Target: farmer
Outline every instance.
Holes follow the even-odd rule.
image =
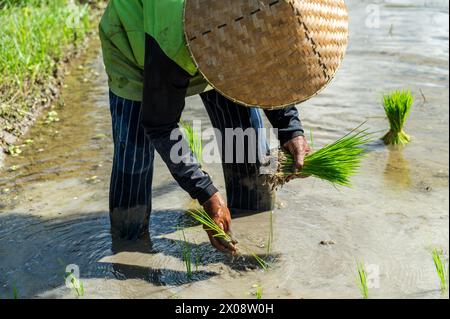
[[[241,23],[235,16],[243,11],[248,1],[238,0],[188,0],[184,9],[184,0],[110,0],[100,24],[100,33],[106,70],[109,80],[110,108],[115,149],[110,187],[110,215],[112,236],[134,240],[148,235],[149,220],[151,209],[152,181],[155,150],[159,153],[175,180],[193,199],[197,199],[214,221],[227,232],[231,232],[231,213],[268,211],[272,209],[274,196],[259,173],[260,163],[252,161],[246,155],[243,163],[225,161],[227,151],[226,142],[222,142],[221,152],[227,193],[227,202],[221,195],[208,174],[203,170],[190,151],[181,154],[185,160],[176,163],[171,157],[171,149],[181,140],[171,140],[172,133],[177,130],[187,96],[199,94],[214,127],[226,136],[226,129],[254,129],[257,135],[263,126],[263,119],[258,106],[263,105],[267,118],[278,131],[278,137],[282,146],[294,156],[296,167],[300,169],[309,150],[297,109],[292,104],[305,99],[296,93],[302,91],[292,86],[293,80],[289,78],[289,64],[282,69],[276,63],[267,60],[263,63],[256,58],[242,59],[248,56],[249,52],[233,56],[230,42],[240,31],[229,25],[230,21]],[[255,1],[255,5],[267,3],[266,7],[248,13],[247,19],[263,17],[263,11],[270,7],[276,19],[277,9],[280,15],[293,10],[285,1]],[[218,250],[229,253],[235,253],[235,245],[213,237],[213,233],[207,232],[211,243]],[[195,23],[207,23],[205,18],[212,18],[218,30],[231,38],[214,38],[215,28]],[[265,143],[245,143],[246,148],[254,148],[255,152],[266,152]],[[245,141],[237,139],[232,146],[237,149]],[[247,24],[247,35],[251,37],[251,32],[262,32],[260,28],[252,31]],[[222,59],[230,59],[234,63],[216,62]],[[255,61],[259,67],[252,66]]]

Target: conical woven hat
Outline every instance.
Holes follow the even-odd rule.
[[[185,0],[184,20],[186,41],[192,56],[199,70],[213,87],[227,97],[241,104],[269,109],[280,108],[307,100],[326,86],[334,76],[343,59],[348,42],[348,12],[343,0]]]

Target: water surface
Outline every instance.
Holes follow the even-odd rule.
[[[93,43],[89,53],[82,59],[75,61],[63,92],[65,107],[57,110],[61,122],[50,125],[38,124],[23,139],[33,139],[34,143],[24,148],[23,156],[7,159],[0,177],[0,297],[11,297],[14,286],[21,297],[73,298],[75,293],[64,287],[64,269],[67,264],[78,264],[88,298],[254,298],[255,285],[262,285],[264,298],[356,298],[360,297],[356,282],[356,261],[363,261],[372,269],[379,270],[379,288],[370,289],[373,298],[440,298],[439,283],[429,251],[434,246],[448,251],[449,226],[448,177],[449,172],[448,37],[448,3],[441,1],[379,1],[380,25],[374,28],[367,25],[367,7],[373,2],[352,0],[349,4],[351,19],[351,42],[347,56],[337,77],[323,93],[300,106],[304,127],[313,131],[316,147],[335,140],[365,120],[370,129],[382,135],[388,127],[380,103],[382,93],[398,88],[410,88],[416,96],[416,102],[406,128],[414,140],[405,150],[388,149],[378,142],[370,145],[370,152],[351,189],[336,189],[328,184],[312,179],[293,182],[278,193],[278,207],[273,216],[273,239],[269,260],[272,268],[266,272],[259,271],[251,259],[231,259],[212,250],[201,228],[191,225],[183,212],[190,204],[190,199],[176,184],[159,158],[156,163],[153,198],[154,208],[151,219],[151,241],[137,244],[110,242],[108,213],[108,187],[112,153],[112,144],[106,80],[97,43]],[[241,243],[262,254],[266,253],[270,230],[270,213],[234,219],[234,230]],[[175,229],[179,226],[187,226],[186,234],[199,260],[192,279],[186,275],[180,247],[181,234]],[[199,97],[189,99],[183,118],[208,120]],[[218,186],[224,191],[222,174],[218,165],[206,165]]]

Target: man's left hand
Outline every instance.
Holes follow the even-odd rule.
[[[303,169],[305,156],[308,155],[311,151],[311,149],[306,138],[303,136],[298,136],[285,143],[282,147],[289,152],[294,158],[295,167],[297,171],[301,171]]]
[[[231,215],[226,203],[223,197],[218,192],[202,205],[207,213],[220,228],[231,237]],[[233,238],[230,243],[226,241],[220,237],[215,237],[215,232],[205,227],[207,233],[209,237],[211,243],[213,247],[220,251],[234,255],[238,252],[236,246],[237,242]]]

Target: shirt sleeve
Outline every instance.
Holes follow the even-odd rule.
[[[296,137],[300,136],[304,136],[304,130],[300,119],[298,109],[294,106],[292,106],[287,108],[278,110],[265,110],[265,113],[274,128],[278,129],[278,138],[280,141],[281,145],[283,145],[290,140]]]
[[[169,169],[172,175],[181,187],[202,204],[218,191],[207,173],[202,170],[200,165],[181,136],[178,124],[185,105],[185,98],[191,76],[173,61],[166,56],[154,38],[146,33],[146,47],[144,71],[144,81],[142,123],[147,135]],[[174,146],[179,143],[185,143],[180,149],[182,153],[177,154],[181,160],[173,161],[171,157],[171,152]],[[171,136],[178,136],[176,140],[171,140]]]

